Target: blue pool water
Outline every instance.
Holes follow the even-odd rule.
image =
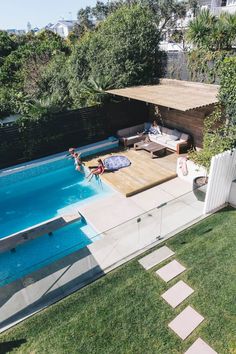
[[[85,179],[84,175],[76,171],[72,160],[64,158],[56,161],[50,162],[50,160],[46,163],[11,174],[0,173],[0,238],[4,237],[59,215],[63,214],[62,209],[76,203],[83,203],[89,200],[87,198],[102,196],[112,192],[107,186],[95,179],[90,183]]]
[[[36,270],[86,246],[93,242],[99,238],[91,227],[81,220],[54,232],[51,236],[47,235],[44,235],[34,240],[26,242],[26,243],[17,247],[14,252],[10,251],[0,254],[0,287]]]

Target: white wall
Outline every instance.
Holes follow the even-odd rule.
[[[229,198],[229,203],[232,205],[236,207],[236,180],[234,181],[233,181],[231,186]]]
[[[230,201],[231,189],[232,181],[236,180],[236,148],[232,151],[227,151],[212,158],[209,176],[206,196],[204,208],[204,213],[209,213],[222,206]]]

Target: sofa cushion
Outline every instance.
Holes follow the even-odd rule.
[[[179,139],[176,135],[172,134],[173,135],[167,135],[167,137],[169,140],[174,141],[179,140]]]
[[[134,136],[130,136],[126,138],[127,141],[138,138],[140,136],[138,135],[132,135]]]
[[[149,122],[145,122],[144,124],[144,128],[147,132],[150,128],[151,126],[151,123]]]
[[[187,141],[189,139],[189,135],[184,133],[182,133],[180,137],[181,140]]]
[[[135,126],[122,129],[118,130],[116,134],[117,134],[117,136],[121,138],[125,138],[130,136],[135,135],[138,133],[136,132],[140,132],[140,133],[144,131],[144,124],[145,123],[141,124]]]
[[[182,133],[176,129],[174,129],[172,134],[175,135],[179,140],[180,138]]]
[[[155,135],[153,134],[149,134],[149,139],[154,142],[162,144],[166,144],[167,138],[168,137],[159,134]]]
[[[171,148],[176,149],[176,147],[179,143],[179,139],[178,141],[174,141],[170,140],[167,142],[167,145]]]
[[[121,138],[126,137],[129,135],[129,128],[124,128],[126,129],[121,129],[117,131],[117,136]]]
[[[144,131],[144,124],[139,124],[141,125],[137,125],[129,128],[129,136],[133,136],[138,134],[136,133],[140,133]]]
[[[173,134],[173,130],[165,127],[163,127],[162,130],[162,134],[165,135],[172,135]]]

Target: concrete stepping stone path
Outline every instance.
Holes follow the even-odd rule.
[[[168,324],[168,327],[172,329],[182,340],[185,340],[198,326],[204,319],[204,317],[202,316],[190,306],[187,306],[177,317]]]
[[[182,280],[178,282],[164,293],[161,295],[164,300],[173,308],[175,308],[180,304],[194,292],[194,290],[184,282]]]
[[[179,261],[174,260],[173,261],[169,263],[163,267],[157,270],[156,273],[159,276],[166,282],[170,281],[171,280],[187,269],[178,262]]]
[[[214,350],[206,343],[200,338],[198,338],[192,345],[184,354],[216,354],[218,353]]]
[[[174,252],[166,246],[164,246],[151,253],[139,260],[139,263],[147,270],[151,268],[165,260],[174,255]]]

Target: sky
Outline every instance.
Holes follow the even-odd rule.
[[[0,0],[0,29],[27,29],[27,23],[30,22],[32,27],[43,27],[49,23],[54,23],[60,19],[76,19],[78,10],[86,6],[96,5],[96,0]]]

